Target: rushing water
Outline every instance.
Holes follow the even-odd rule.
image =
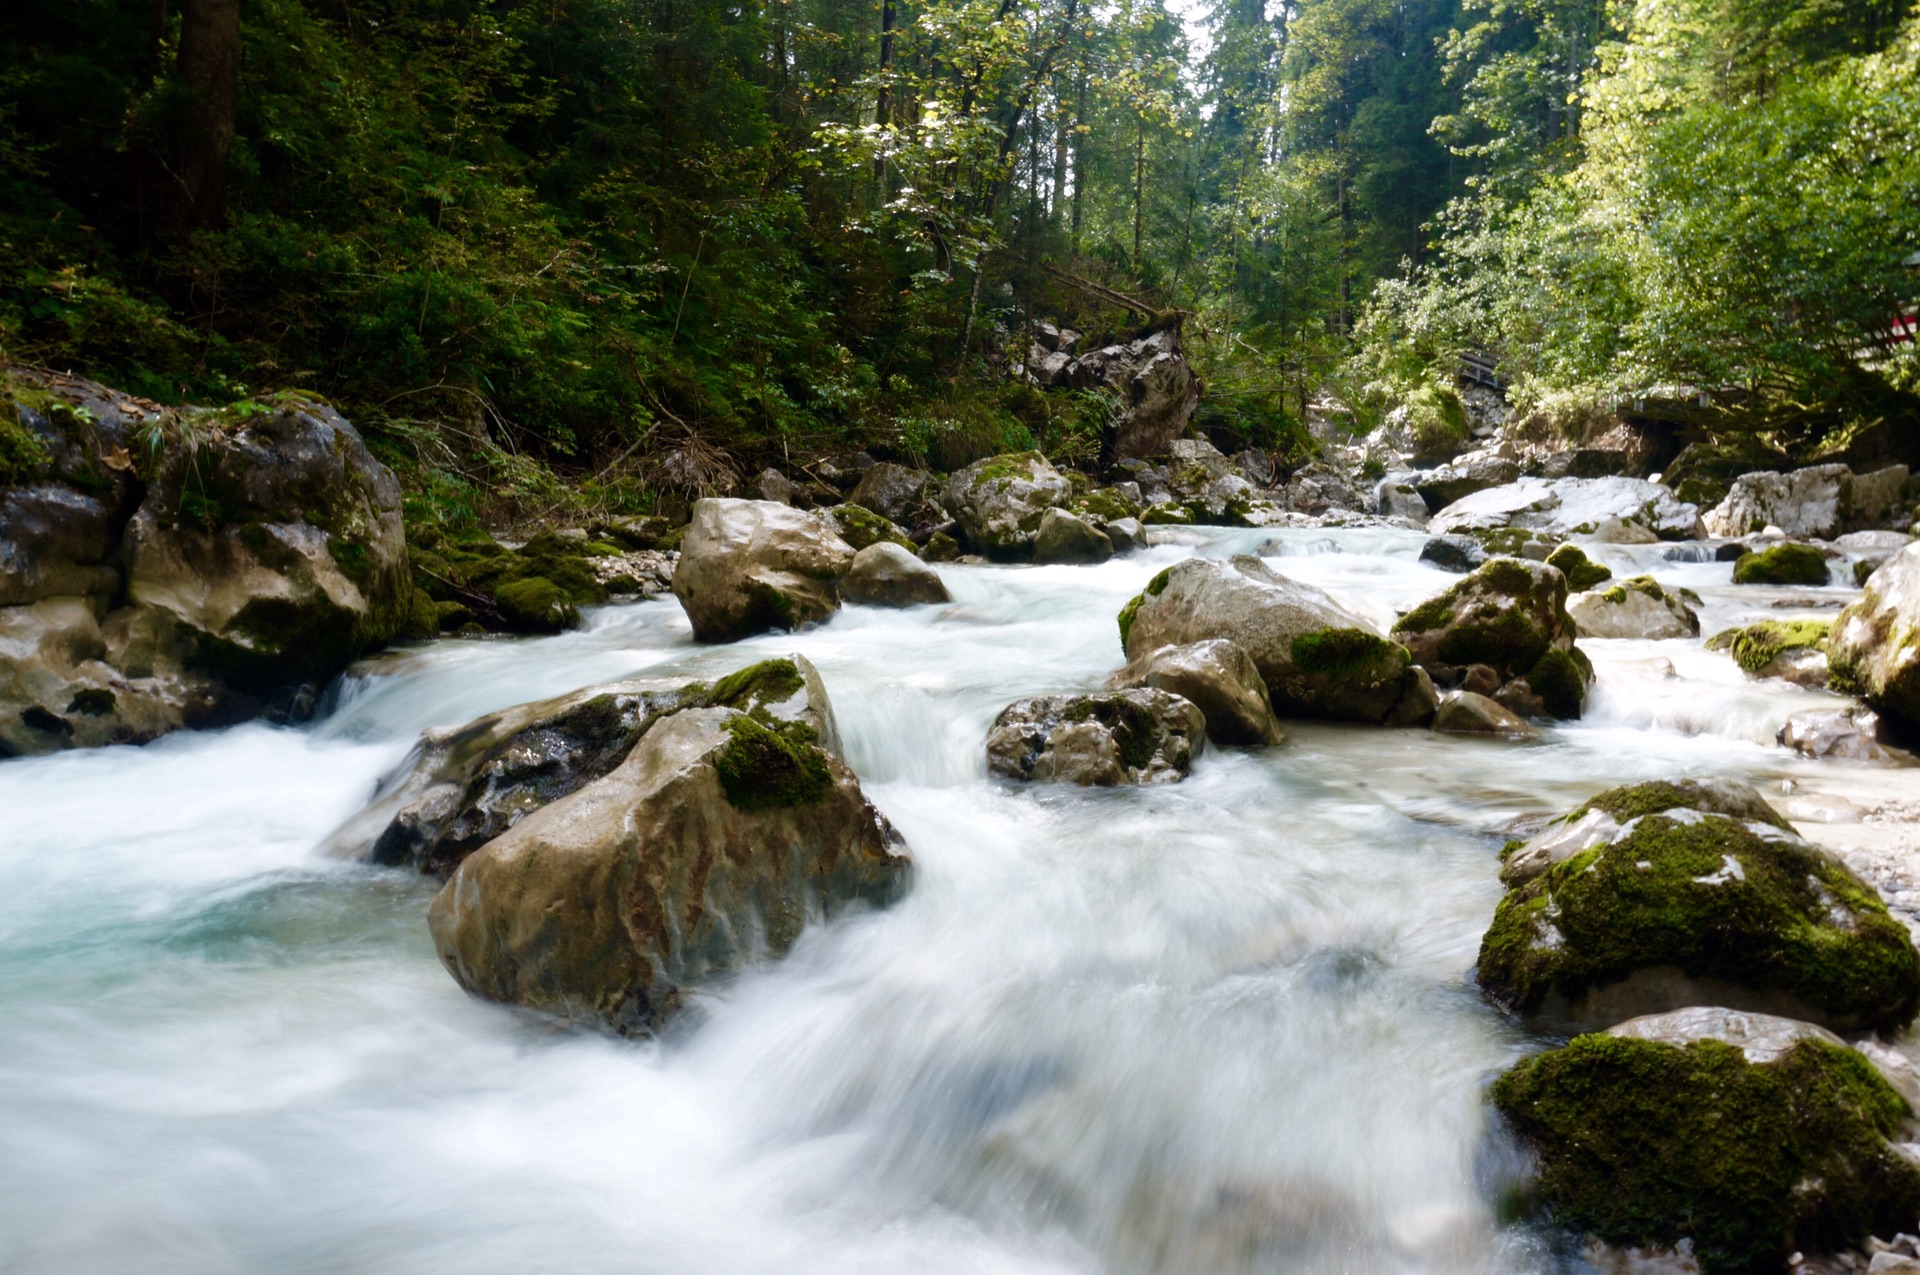
[[[813,632],[698,649],[671,598],[596,611],[583,631],[543,640],[436,643],[348,681],[327,718],[300,731],[256,726],[0,765],[0,1270],[11,1273],[442,1272],[1540,1272],[1578,1266],[1538,1234],[1497,1224],[1495,1199],[1513,1159],[1488,1122],[1485,1085],[1535,1041],[1485,1006],[1469,980],[1479,938],[1498,899],[1497,847],[1516,819],[1562,810],[1601,786],[1659,775],[1727,773],[1775,787],[1871,768],[1792,759],[1770,741],[1788,711],[1839,701],[1788,686],[1755,684],[1697,642],[1589,642],[1601,678],[1587,719],[1524,745],[1301,722],[1271,751],[1209,751],[1181,785],[1106,791],[1009,786],[986,779],[982,744],[991,716],[1018,695],[1095,688],[1120,661],[1114,613],[1157,569],[1186,554],[1257,550],[1382,622],[1453,579],[1415,560],[1421,537],[1391,532],[1219,532],[1092,568],[943,568],[956,603],[904,612],[849,610]],[[438,965],[424,927],[434,882],[317,857],[314,845],[361,804],[422,728],[643,670],[701,677],[793,649],[822,668],[855,771],[916,853],[916,888],[898,907],[811,930],[790,958],[713,990],[667,1039],[640,1045],[554,1029],[464,996]],[[1667,564],[1658,548],[1599,548],[1596,557],[1703,593],[1705,628],[1834,603],[1842,591],[1732,589],[1727,564]]]

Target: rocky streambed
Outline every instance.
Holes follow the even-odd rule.
[[[1849,714],[1857,702],[1769,665],[1796,650],[1833,655],[1823,625],[1860,594],[1842,570],[1821,585],[1734,584],[1732,561],[1675,561],[1671,544],[1584,543],[1584,559],[1458,573],[1426,560],[1427,533],[1377,528],[1161,528],[1147,547],[1093,565],[937,564],[825,545],[832,573],[868,553],[875,592],[805,628],[701,645],[680,598],[583,607],[581,628],[545,638],[447,638],[355,667],[303,726],[260,722],[0,765],[0,987],[10,1021],[0,1097],[0,1260],[20,1271],[586,1270],[1573,1271],[1620,1257],[1579,1237],[1620,1222],[1562,1171],[1555,1138],[1590,1136],[1553,1088],[1580,1083],[1604,1132],[1644,1152],[1648,1112],[1604,1096],[1625,1067],[1662,1068],[1675,1127],[1711,1123],[1724,1093],[1773,1111],[1782,1092],[1832,1096],[1768,1135],[1837,1186],[1811,1196],[1769,1161],[1781,1222],[1843,1254],[1899,1230],[1907,1133],[1882,1075],[1905,1085],[1912,929],[1920,915],[1920,767]],[[1632,974],[1582,920],[1592,862],[1631,881],[1656,834],[1687,837],[1686,887],[1799,915],[1799,946],[1700,966],[1695,986],[1656,977],[1611,1011],[1584,993]],[[1682,778],[1750,786],[1729,815],[1702,796],[1614,801],[1606,833],[1584,807],[1605,791]],[[706,884],[652,869],[631,829],[676,821]],[[1657,908],[1635,922],[1649,970],[1687,965],[1700,920],[1662,930]],[[1699,1000],[1740,1001],[1725,1013],[1619,1028],[1624,1016]],[[1736,1227],[1706,1259],[1786,1262]],[[1538,631],[1493,650],[1473,622],[1519,613]],[[772,607],[770,590],[710,569],[724,597]],[[1790,717],[1833,746],[1817,757],[1778,742]],[[1561,942],[1514,942],[1547,898]],[[1615,1044],[1567,1052],[1568,1031],[1613,1023]],[[1574,618],[1603,607],[1634,612],[1607,638]],[[1777,623],[1813,622],[1823,636],[1729,638]],[[1816,947],[1853,964],[1851,981],[1793,955]],[[1183,598],[1205,615],[1250,617],[1232,632],[1204,632]],[[606,920],[543,932],[568,907]]]

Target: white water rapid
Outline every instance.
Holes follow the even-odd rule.
[[[942,567],[957,602],[899,613],[853,609],[807,633],[699,649],[672,598],[597,610],[585,630],[544,640],[441,641],[347,679],[330,714],[301,730],[258,726],[0,764],[0,1270],[12,1275],[439,1275],[967,1272],[1540,1272],[1580,1268],[1539,1233],[1499,1225],[1495,1202],[1510,1156],[1490,1130],[1485,1085],[1541,1041],[1500,1018],[1470,982],[1478,942],[1499,896],[1497,849],[1515,818],[1560,812],[1602,787],[1645,777],[1724,774],[1757,782],[1810,830],[1849,829],[1871,851],[1875,812],[1920,799],[1911,769],[1798,759],[1771,743],[1787,713],[1840,700],[1745,677],[1698,642],[1584,642],[1601,677],[1588,718],[1521,745],[1294,721],[1289,743],[1267,751],[1209,750],[1184,784],[1102,792],[988,781],[982,745],[991,716],[1021,694],[1096,688],[1121,661],[1114,614],[1163,565],[1191,553],[1259,552],[1383,622],[1455,579],[1416,561],[1422,537],[1386,531],[1210,531],[1096,568]],[[792,649],[821,667],[856,772],[917,857],[915,889],[899,906],[811,930],[791,957],[710,992],[667,1039],[637,1044],[551,1028],[464,995],[440,967],[425,931],[432,880],[317,857],[314,846],[364,801],[421,729],[641,670],[705,677]],[[1706,632],[1762,615],[1828,614],[1846,591],[1734,589],[1727,564],[1668,564],[1660,547],[1597,547],[1601,561],[1700,591]]]

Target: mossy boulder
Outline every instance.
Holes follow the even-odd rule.
[[[1693,1009],[1574,1039],[1567,1046],[1521,1061],[1493,1085],[1493,1103],[1537,1159],[1531,1197],[1555,1223],[1618,1246],[1671,1249],[1687,1241],[1706,1275],[1778,1272],[1791,1252],[1830,1253],[1909,1228],[1920,1205],[1920,1169],[1892,1147],[1910,1113],[1906,1102],[1863,1057],[1818,1028],[1766,1016]]]
[[[1180,646],[1161,647],[1130,663],[1108,681],[1114,689],[1148,688],[1173,693],[1193,703],[1204,715],[1208,737],[1220,744],[1260,746],[1282,743],[1286,736],[1274,713],[1267,687],[1251,657],[1236,644],[1223,638]]]
[[[1909,731],[1920,727],[1920,543],[1898,551],[1868,578],[1862,596],[1842,611],[1836,619],[1828,644],[1830,675],[1835,688],[1859,695],[1890,721]]]
[[[1228,562],[1190,558],[1157,575],[1120,613],[1122,643],[1131,662],[1165,646],[1180,646],[1219,638],[1233,641],[1250,656],[1265,682],[1276,714],[1367,722],[1431,720],[1432,689],[1402,646],[1381,636],[1370,623],[1321,590],[1279,574],[1258,557],[1238,556]],[[1420,711],[1401,715],[1402,705],[1419,700]]]
[[[578,625],[578,611],[566,591],[549,579],[536,576],[512,580],[499,586],[493,595],[503,622],[514,631],[532,633],[555,633]]]
[[[1650,576],[1640,575],[1607,587],[1574,594],[1568,598],[1567,610],[1583,638],[1659,640],[1699,636],[1700,627],[1698,616],[1684,591],[1667,589]]]
[[[1745,553],[1736,560],[1733,569],[1733,582],[1737,584],[1778,585],[1826,585],[1831,581],[1825,553],[1809,545],[1784,543],[1756,552]]]
[[[857,504],[847,503],[834,506],[828,510],[839,530],[841,538],[857,552],[877,543],[892,543],[913,553],[915,546],[904,530],[887,518]]]
[[[1543,712],[1564,720],[1580,717],[1592,678],[1591,666],[1574,644],[1576,626],[1567,611],[1567,583],[1557,568],[1509,557],[1489,561],[1400,618],[1392,635],[1407,647],[1413,659],[1442,686],[1458,685],[1466,669],[1478,665],[1492,670],[1501,684],[1492,697],[1511,710],[1527,715]]]
[[[598,540],[579,530],[542,530],[516,549],[501,544],[477,527],[450,533],[430,525],[408,529],[416,586],[440,604],[459,607],[446,613],[442,628],[456,628],[470,620],[497,632],[549,633],[578,625],[580,607],[608,602],[611,593],[595,567],[596,560],[622,559],[633,551],[626,548],[627,540]]]
[[[989,772],[1011,779],[1102,786],[1180,781],[1188,774],[1193,760],[1205,747],[1205,717],[1197,706],[1179,695],[1156,689],[1134,689],[1082,695],[1034,697],[1012,703],[996,717],[986,743]]]
[[[1607,844],[1629,820],[1674,809],[1687,809],[1724,815],[1740,820],[1767,824],[1789,832],[1792,826],[1749,784],[1721,779],[1683,779],[1675,781],[1658,780],[1606,790],[1549,824],[1531,840],[1510,843],[1503,852],[1501,880],[1514,887],[1591,847]]]
[[[981,554],[1000,560],[1028,559],[1047,510],[1066,507],[1073,496],[1072,484],[1037,451],[999,455],[980,460],[951,475],[941,494],[941,503],[958,522],[970,544]]]
[[[1643,785],[1606,795],[1571,815],[1554,863],[1508,892],[1482,942],[1478,967],[1480,985],[1496,1003],[1549,1026],[1603,1027],[1636,1016],[1700,1003],[1780,1013],[1840,1030],[1897,1030],[1911,1021],[1920,1002],[1920,961],[1904,926],[1890,916],[1877,895],[1837,860],[1781,827],[1777,816],[1762,820],[1698,809],[1705,801],[1632,814],[1674,796]]]
[[[1569,543],[1561,545],[1547,556],[1546,563],[1560,571],[1566,578],[1570,592],[1577,593],[1591,589],[1612,578],[1611,569],[1591,561],[1579,547]]]
[[[1835,622],[1827,620],[1770,620],[1718,633],[1706,643],[1708,650],[1727,650],[1737,665],[1750,676],[1757,678],[1780,678],[1814,688],[1824,687],[1829,680],[1828,643]]]
[[[851,566],[855,551],[841,536],[835,520],[824,513],[800,511],[776,502],[713,498],[696,502],[673,578],[673,589],[691,621],[697,641],[730,642],[772,629],[790,631],[828,619],[839,607],[838,583]]]

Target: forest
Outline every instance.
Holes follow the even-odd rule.
[[[1175,316],[1206,390],[1194,428],[1228,452],[1252,445],[1296,464],[1314,453],[1316,416],[1359,436],[1402,405],[1420,430],[1458,429],[1454,374],[1467,353],[1495,365],[1517,417],[1572,437],[1623,402],[1665,396],[1707,437],[1805,460],[1920,423],[1920,356],[1904,322],[1920,289],[1920,7],[1894,0],[1216,0],[1177,10],[1162,0],[24,0],[0,13],[0,357],[101,379],[163,403],[235,404],[292,389],[335,401],[404,478],[411,518],[457,523],[565,508],[644,513],[665,494],[721,491],[755,469],[855,449],[940,469],[1034,445],[1065,465],[1097,460],[1111,405],[1096,391],[1039,395],[1021,374],[1032,320],[1120,335]]]

